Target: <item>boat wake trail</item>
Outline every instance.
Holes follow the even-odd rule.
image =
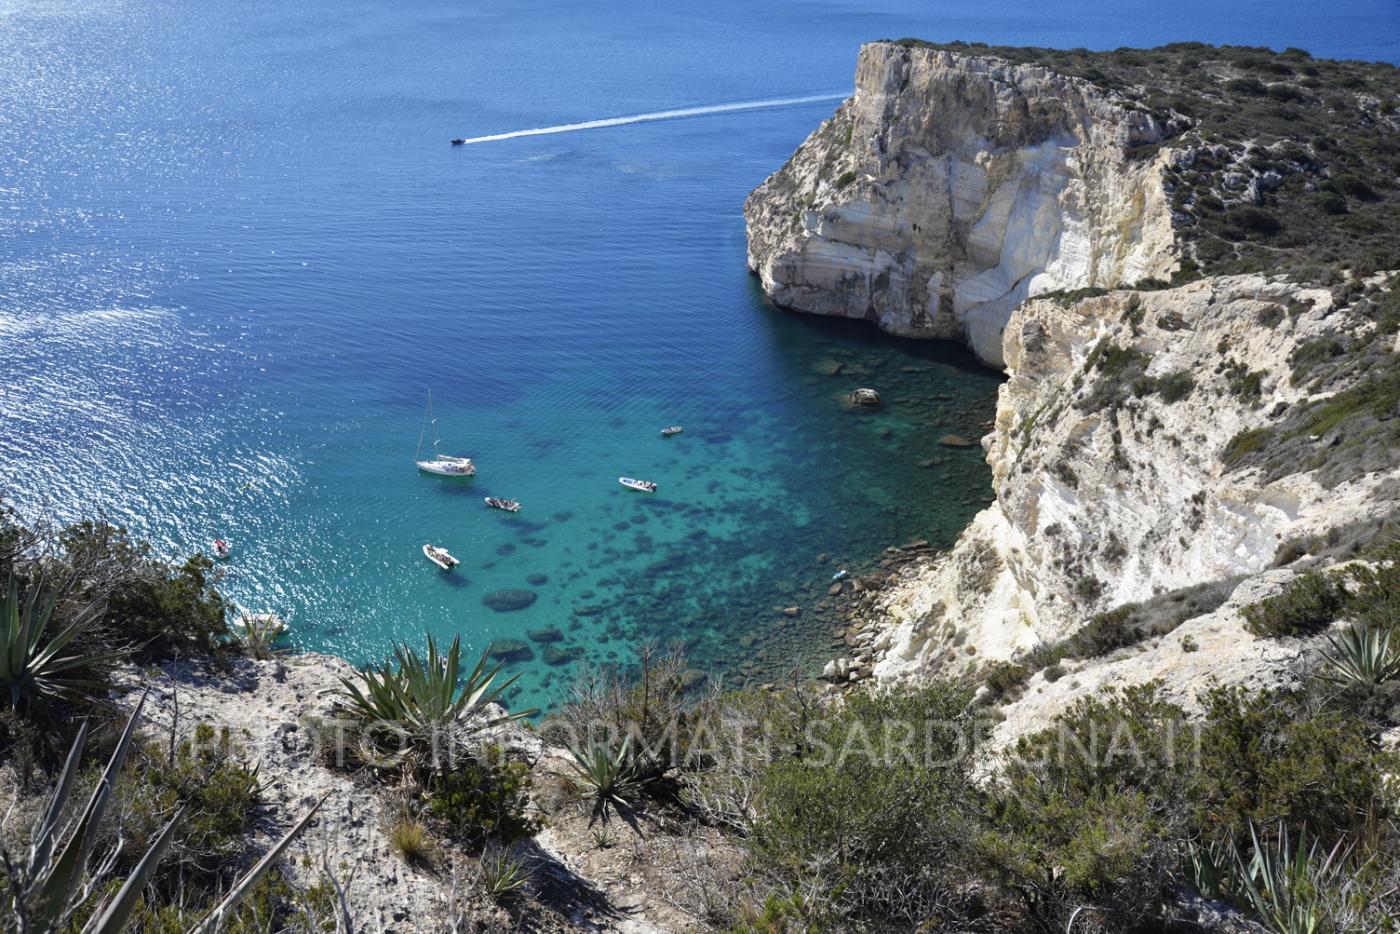
[[[461,139],[461,144],[466,145],[507,140],[524,137],[556,134],[650,122],[678,119],[741,111],[766,109],[843,99],[849,96],[849,92],[840,92],[794,97],[700,106],[594,120],[569,124],[520,130]]]

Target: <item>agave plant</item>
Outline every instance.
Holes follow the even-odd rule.
[[[426,659],[405,645],[394,644],[393,653],[395,663],[387,661],[378,669],[369,669],[358,674],[362,684],[343,678],[342,704],[349,714],[373,731],[385,731],[418,746],[429,745],[441,737],[453,737],[449,730],[459,725],[465,718],[499,699],[520,675],[515,675],[498,682],[501,663],[487,671],[487,655],[484,651],[474,669],[463,678],[459,668],[461,636],[455,637],[445,654],[440,653],[435,640],[429,635]],[[483,719],[470,725],[475,731],[536,714],[534,709]]]
[[[0,691],[13,708],[49,700],[63,700],[82,703],[89,702],[104,691],[106,684],[91,675],[92,668],[112,658],[112,654],[84,652],[77,647],[89,630],[94,614],[86,610],[61,627],[56,624],[55,614],[61,595],[47,592],[41,583],[30,587],[26,596],[21,596],[18,579],[12,575],[0,600]]]
[[[594,800],[594,814],[605,817],[608,804],[625,809],[638,797],[650,780],[639,757],[633,752],[629,736],[614,753],[606,744],[596,742],[585,750],[570,746],[566,747],[572,759],[569,764],[571,771],[563,776],[583,798]]]
[[[529,875],[523,862],[513,857],[504,849],[490,855],[483,855],[480,865],[482,880],[488,893],[494,898],[503,899],[514,897],[528,882]]]
[[[1187,845],[1184,869],[1185,878],[1196,893],[1208,899],[1219,899],[1229,894],[1233,888],[1235,868],[1233,854],[1230,848],[1219,843],[1199,844],[1192,842]]]
[[[18,857],[0,851],[7,874],[0,929],[25,934],[49,934],[73,930],[74,917],[100,890],[115,861],[115,849],[95,860],[93,852],[115,783],[130,748],[138,719],[146,699],[143,695],[129,719],[104,770],[81,812],[69,824],[64,841],[63,825],[88,733],[87,722],[81,725],[47,805],[39,819],[27,852]],[[81,934],[116,934],[123,929],[140,900],[145,887],[172,841],[183,812],[181,807],[159,833],[120,887],[92,912]],[[213,934],[320,808],[323,797],[260,861],[234,884],[228,894],[191,932]]]
[[[277,641],[286,633],[287,625],[277,613],[243,613],[240,618],[240,624],[236,632],[237,641],[245,654],[255,659],[262,660],[270,659],[278,652]]]
[[[1349,628],[1341,637],[1328,635],[1331,651],[1324,651],[1328,679],[1342,683],[1379,684],[1400,676],[1400,652],[1392,651],[1390,630],[1372,629],[1363,623]]]
[[[1340,891],[1349,888],[1352,867],[1348,865],[1349,850],[1339,841],[1330,851],[1323,851],[1317,838],[1309,842],[1305,831],[1300,831],[1295,842],[1282,825],[1278,837],[1273,843],[1262,841],[1251,822],[1252,855],[1247,860],[1236,847],[1233,853],[1238,894],[1270,930],[1280,934],[1313,934],[1330,928],[1329,908]]]

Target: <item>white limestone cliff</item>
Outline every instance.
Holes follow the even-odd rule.
[[[1090,83],[1041,68],[891,42],[873,42],[861,48],[854,94],[746,201],[750,266],[775,304],[807,312],[868,319],[895,335],[963,339],[986,363],[1002,364],[1002,331],[1014,308],[1027,296],[1086,287],[1110,287],[1169,276],[1178,266],[1170,207],[1160,176],[1166,151],[1135,161],[1132,147],[1161,140],[1165,130],[1152,116],[1112,99]]]
[[[1279,413],[1309,398],[1306,387],[1293,385],[1290,357],[1297,347],[1338,327],[1357,326],[1326,290],[1301,288],[1281,278],[1249,275],[1211,278],[1164,291],[1119,291],[1070,303],[1045,298],[1024,303],[1009,320],[1004,346],[1008,381],[1000,388],[994,432],[982,440],[992,469],[996,501],[973,520],[952,551],[888,591],[873,613],[883,631],[873,675],[884,680],[918,679],[940,672],[972,670],[1066,638],[1097,612],[1206,582],[1243,576],[1251,592],[1260,593],[1259,575],[1269,575],[1282,545],[1352,524],[1374,523],[1396,509],[1396,478],[1391,472],[1364,473],[1328,488],[1304,462],[1276,477],[1232,462],[1229,446],[1242,432],[1276,423]],[[1262,660],[1266,649],[1244,632],[1238,612],[1214,619],[1219,641]],[[1174,664],[1165,654],[1140,666],[1136,680],[1168,676]],[[1206,674],[1224,675],[1228,666],[1207,653],[1191,669],[1203,685]],[[1184,396],[1161,391],[1164,377],[1179,380]],[[1120,374],[1104,364],[1112,352],[1128,363]],[[1328,438],[1307,442],[1317,450],[1327,449]]]

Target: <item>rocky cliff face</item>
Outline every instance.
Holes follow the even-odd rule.
[[[1281,676],[1295,655],[1247,634],[1239,611],[1285,583],[1300,556],[1330,562],[1392,520],[1400,501],[1400,381],[1396,338],[1400,301],[1388,276],[1334,272],[1327,289],[1299,285],[1315,272],[1297,264],[1299,245],[1329,222],[1313,203],[1329,171],[1278,123],[1264,142],[1236,139],[1230,96],[1247,64],[1216,50],[1199,51],[1200,88],[1142,70],[1142,57],[1060,54],[1084,79],[1028,63],[1027,49],[983,57],[914,42],[876,42],[861,49],[854,94],[746,202],[750,264],[773,301],[791,309],[868,319],[894,334],[963,340],[987,363],[1006,369],[993,432],[983,439],[997,495],[944,557],[917,559],[861,598],[846,665],[833,666],[888,681],[970,671],[983,674],[1032,653],[1060,660],[1074,678],[1032,676],[1039,697],[1008,713],[1003,740],[1099,686],[1161,677],[1184,704],[1209,680],[1256,681]],[[1222,138],[1280,177],[1247,185],[1211,141]],[[1178,272],[1279,265],[1303,275],[1210,275],[1172,289],[1155,288]],[[1358,126],[1391,127],[1362,103]],[[1106,650],[1060,653],[1072,638]],[[1179,95],[1165,102],[1154,89],[1166,81]],[[1298,158],[1270,162],[1271,146]]]
[[[1248,466],[1243,455],[1254,437],[1312,399],[1312,389],[1295,375],[1300,350],[1348,328],[1365,334],[1371,325],[1351,307],[1337,307],[1329,290],[1304,288],[1278,278],[1239,276],[1207,279],[1162,292],[1121,291],[1073,302],[1044,299],[1026,302],[1011,317],[1003,343],[1009,381],[1000,390],[995,431],[984,439],[998,500],[971,523],[952,552],[891,592],[879,610],[890,629],[875,675],[889,679],[977,667],[1066,638],[1098,612],[1209,582],[1256,575],[1299,555],[1289,543],[1341,539],[1335,529],[1371,529],[1397,507],[1396,472],[1360,464],[1331,478],[1324,468],[1345,455],[1333,437],[1300,437],[1310,451],[1281,472]]]
[[[964,339],[985,362],[1002,364],[1002,330],[1015,307],[1028,296],[1087,287],[1107,287],[1170,276],[1178,264],[1170,204],[1161,179],[1166,152],[1133,158],[1168,132],[1161,120],[1112,97],[1088,82],[1037,67],[879,41],[861,48],[854,95],[801,146],[789,162],[751,194],[746,204],[750,265],[776,304],[808,312],[868,319],[896,335]]]

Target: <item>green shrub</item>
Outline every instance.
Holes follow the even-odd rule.
[[[1334,338],[1324,337],[1309,340],[1297,346],[1290,355],[1290,362],[1293,366],[1292,381],[1294,385],[1300,384],[1307,376],[1312,369],[1341,355],[1346,351],[1343,345]]]
[[[1225,213],[1227,222],[1240,228],[1247,232],[1265,236],[1271,236],[1278,233],[1283,228],[1277,217],[1265,210],[1249,206],[1240,206],[1231,209]]]
[[[1158,698],[1155,684],[1113,692],[1079,702],[1050,727],[1019,741],[1001,778],[987,793],[988,828],[977,841],[980,857],[990,874],[1022,901],[1022,909],[1043,929],[1063,930],[1075,907],[1086,902],[1129,919],[1152,915],[1165,898],[1176,866],[1173,842],[1184,837],[1184,819],[1180,811],[1189,774],[1179,758],[1187,735],[1185,711]]]
[[[477,846],[491,839],[508,844],[532,835],[542,828],[540,821],[528,813],[532,771],[525,763],[507,761],[499,750],[488,750],[480,757],[429,775],[424,792],[427,819],[446,837]]]
[[[1190,395],[1195,387],[1195,380],[1190,372],[1183,370],[1179,370],[1163,375],[1156,380],[1155,389],[1156,393],[1168,404],[1174,403]]]
[[[1316,634],[1327,628],[1341,613],[1345,604],[1345,589],[1336,578],[1313,571],[1299,576],[1289,583],[1280,593],[1243,609],[1247,629],[1255,635],[1274,638],[1307,636]]]
[[[914,690],[854,696],[810,730],[811,743],[800,756],[777,761],[761,772],[749,852],[756,869],[778,882],[780,891],[793,891],[814,879],[826,880],[827,906],[839,927],[909,925],[936,919],[938,910],[957,900],[960,853],[969,833],[967,805],[971,791],[969,744],[976,736],[965,690],[947,684]]]
[[[638,667],[631,672],[610,665],[587,670],[573,686],[571,699],[542,726],[542,734],[563,745],[586,751],[596,745],[616,751],[628,739],[638,768],[647,779],[659,779],[675,764],[685,759],[695,719],[689,698],[692,683],[688,678],[689,669],[683,652],[662,652],[650,645],[643,645],[638,652]]]
[[[214,562],[198,554],[175,566],[151,556],[150,544],[133,542],[125,529],[103,523],[83,522],[65,528],[59,538],[76,578],[84,582],[81,598],[102,606],[102,625],[110,645],[132,648],[140,659],[162,659],[178,654],[214,655],[225,647],[228,631],[226,621],[227,604],[215,588]]]
[[[1227,444],[1222,454],[1223,459],[1228,466],[1234,465],[1250,454],[1263,448],[1273,436],[1273,431],[1269,428],[1262,427],[1242,431],[1236,434]]]
[[[857,175],[856,171],[845,171],[835,181],[835,187],[839,188],[843,188],[847,186],[856,179]]]
[[[185,886],[188,894],[214,895],[222,879],[248,847],[252,824],[260,796],[256,771],[237,759],[228,730],[217,731],[209,724],[198,724],[191,738],[179,742],[174,751],[152,746],[142,749],[127,769],[118,808],[123,833],[133,842],[138,853],[150,844],[173,812],[185,809],[176,842],[153,883],[172,897],[178,886]]]
[[[1394,755],[1376,750],[1364,721],[1340,711],[1310,710],[1301,696],[1276,693],[1252,693],[1236,688],[1215,690],[1205,699],[1205,717],[1198,740],[1200,762],[1191,785],[1190,799],[1195,826],[1209,838],[1243,839],[1251,820],[1271,834],[1281,826],[1304,828],[1328,841],[1362,832],[1369,822],[1389,816],[1384,776],[1397,765]]]

